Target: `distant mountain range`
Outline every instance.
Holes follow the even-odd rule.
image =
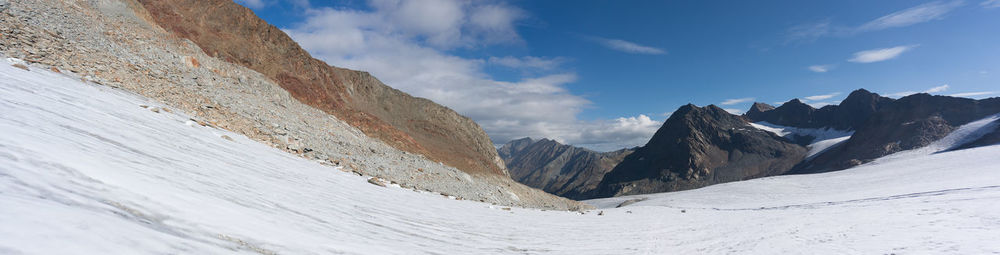
[[[896,152],[923,147],[945,136],[959,126],[1000,112],[1000,98],[974,99],[916,94],[894,100],[862,89],[853,92],[838,105],[830,105],[817,109],[796,99],[775,107],[762,103],[754,103],[746,113],[740,116],[731,114],[714,105],[700,107],[689,104],[681,107],[668,118],[646,145],[630,150],[600,153],[557,143],[546,139],[536,141],[529,139],[514,140],[500,149],[500,154],[515,180],[560,196],[576,199],[582,199],[675,191],[697,188],[715,184],[785,174],[819,173],[850,168]],[[997,144],[1000,140],[1000,130],[994,130],[955,149]]]
[[[592,192],[604,177],[607,172],[611,170],[634,150],[625,149],[609,152],[598,152],[583,148],[565,145],[549,139],[533,140],[529,138],[523,138],[509,142],[498,150],[500,157],[505,161],[507,168],[513,179],[534,188],[538,188],[553,194],[574,199],[582,199],[584,195]]]

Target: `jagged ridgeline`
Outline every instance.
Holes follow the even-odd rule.
[[[504,159],[513,179],[529,186],[541,189],[553,194],[573,199],[579,199],[588,198],[584,195],[593,191],[608,172],[624,159],[624,157],[632,153],[634,149],[624,149],[608,152],[598,152],[583,148],[562,144],[553,140],[547,139],[534,140],[530,138],[522,138],[508,143],[499,149],[500,156]]]
[[[851,92],[839,105],[828,105],[817,109],[795,98],[777,107],[757,102],[742,116],[733,115],[714,105],[699,107],[690,104],[681,107],[668,118],[646,145],[637,148],[602,154],[544,139],[535,141],[527,138],[510,142],[499,150],[515,180],[560,196],[582,199],[686,190],[715,184],[785,174],[814,173],[846,169],[896,152],[923,147],[947,135],[959,126],[1000,112],[1000,98],[974,99],[916,94],[894,100],[862,89]],[[1000,129],[958,147],[965,148],[995,144],[1000,140]],[[843,134],[842,139],[823,140],[816,135],[825,133]],[[789,131],[775,133],[774,129]]]

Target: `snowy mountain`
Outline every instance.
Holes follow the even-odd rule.
[[[413,254],[424,253],[471,254],[518,254],[783,253],[932,253],[979,254],[1000,251],[1000,204],[994,203],[1000,196],[1000,145],[960,150],[951,149],[996,130],[997,116],[972,122],[922,150],[904,151],[849,170],[820,174],[770,177],[678,192],[587,201],[603,209],[581,212],[508,208],[387,185],[383,187],[367,183],[368,179],[255,142],[236,133],[199,125],[186,116],[146,98],[36,67],[28,71],[0,63],[0,185],[0,254],[190,254]],[[616,209],[624,200],[647,199]]]

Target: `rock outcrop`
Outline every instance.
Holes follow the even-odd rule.
[[[699,107],[689,104],[678,108],[654,135],[646,145],[639,148],[627,157],[603,178],[596,191],[591,193],[587,197],[604,197],[674,191],[698,188],[714,184],[783,174],[804,158],[807,152],[805,148],[772,133],[753,128],[742,117],[730,114],[724,110],[713,105]]]
[[[275,81],[299,101],[333,115],[360,129],[366,134],[401,150],[424,155],[431,159],[460,169],[468,173],[504,176],[508,175],[489,138],[476,123],[450,109],[425,99],[414,97],[385,85],[367,73],[334,67],[312,57],[288,36],[279,29],[258,18],[252,11],[229,0],[139,0],[154,22],[178,37],[188,39],[196,44],[208,55],[255,70]]]
[[[594,190],[604,177],[606,173],[610,171],[628,155],[632,153],[631,148],[608,152],[597,152],[583,148],[565,145],[549,139],[533,140],[529,138],[523,138],[509,142],[498,150],[500,155],[504,160],[513,179],[531,187],[538,188],[550,193],[572,199],[584,199],[584,195]]]

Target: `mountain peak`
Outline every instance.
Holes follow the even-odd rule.
[[[854,96],[860,95],[864,95],[875,94],[875,93],[869,91],[863,88],[860,88],[853,91],[849,94],[848,98]]]
[[[751,110],[756,110],[762,112],[772,110],[776,107],[773,106],[765,103],[759,102],[754,102],[752,106],[751,105]]]
[[[530,137],[524,137],[519,139],[513,140],[507,143],[519,143],[528,142],[530,143],[535,141]]]
[[[752,106],[750,108],[745,114],[744,112],[744,116],[751,119],[756,119],[758,118],[765,112],[775,109],[775,107],[765,103],[759,102],[754,102]]]
[[[793,98],[795,99],[790,100],[787,102],[778,107],[779,108],[787,106],[808,106],[809,108],[813,108],[813,107],[807,104],[806,104],[799,99],[797,98]]]

